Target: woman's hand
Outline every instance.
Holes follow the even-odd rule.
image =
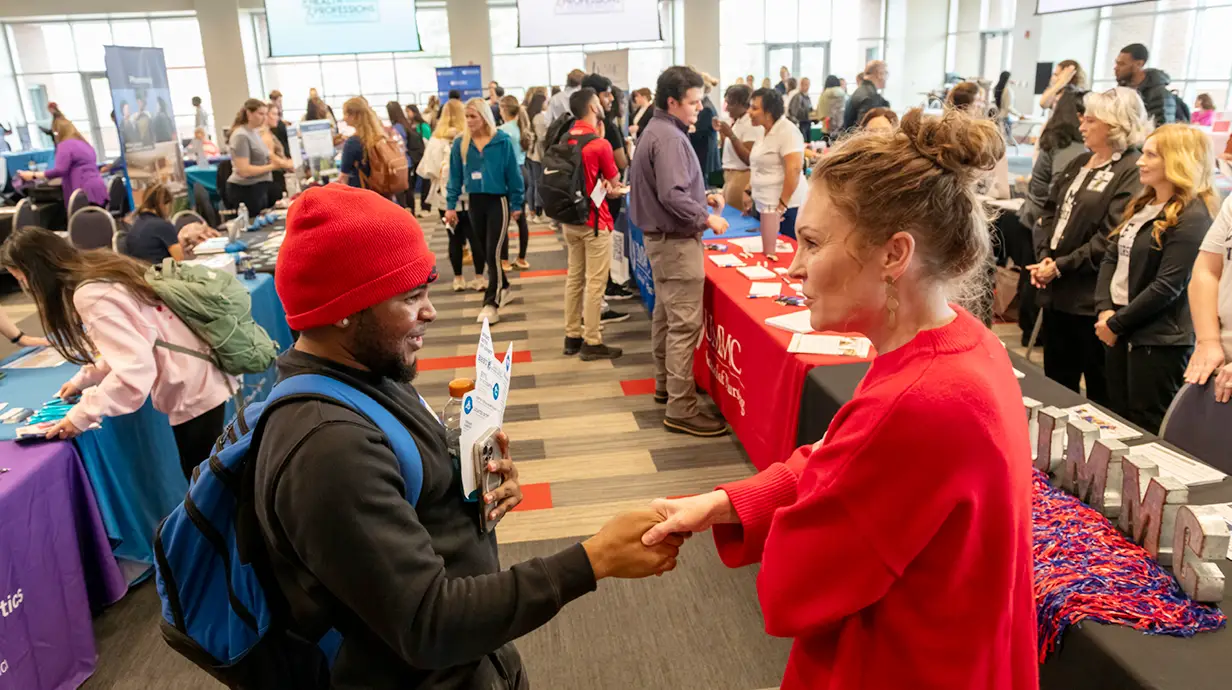
[[[78,397],[82,391],[70,381],[62,385],[57,394],[58,398],[63,401]]]
[[[1228,403],[1232,398],[1232,363],[1222,367],[1217,375],[1214,388],[1216,400],[1221,403]]]
[[[458,223],[458,216],[456,210],[445,210],[444,220],[445,224],[451,227],[455,227]]]
[[[25,181],[30,181],[36,179],[37,173],[33,171],[25,170],[19,170],[18,174],[21,179]]]
[[[643,543],[650,546],[660,543],[671,535],[681,533],[688,534],[709,530],[714,524],[735,523],[739,521],[728,495],[725,491],[717,490],[709,493],[678,499],[657,499],[650,506],[659,516],[661,521],[649,529],[642,538]]]
[[[1031,274],[1032,285],[1038,289],[1043,289],[1053,280],[1059,277],[1060,273],[1056,266],[1055,261],[1051,258],[1046,258],[1039,263],[1027,266]]]
[[[606,523],[597,534],[582,543],[590,561],[596,581],[609,577],[632,579],[660,575],[675,568],[678,552],[686,537],[679,534],[670,535],[653,546],[646,546],[643,542],[643,536],[662,518],[651,508],[619,514]]]
[[[1095,328],[1095,332],[1099,340],[1109,347],[1115,347],[1117,340],[1117,335],[1111,331],[1107,324],[1108,319],[1115,315],[1115,311],[1111,310],[1107,310],[1099,314]]]
[[[1225,363],[1225,355],[1220,341],[1199,341],[1187,367],[1184,377],[1186,383],[1198,385],[1205,385],[1211,375],[1221,368]]]
[[[509,439],[503,431],[496,434],[497,445],[501,453],[501,459],[489,463],[487,470],[492,473],[499,473],[502,477],[503,483],[491,492],[484,496],[484,503],[494,508],[489,512],[489,521],[496,522],[522,502],[523,496],[518,479],[518,471],[509,453]]]
[[[17,344],[22,347],[48,347],[52,345],[47,338],[27,335],[23,334],[18,340]]]
[[[57,439],[66,440],[74,438],[80,435],[82,431],[66,418],[60,421],[46,433],[45,438],[51,440]]]
[[[516,210],[511,213],[511,219],[515,222],[521,218],[523,212],[520,210]]]

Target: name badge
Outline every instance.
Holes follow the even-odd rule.
[[[1115,175],[1109,170],[1102,170],[1094,173],[1091,181],[1088,186],[1088,191],[1099,192],[1103,192],[1112,180]]]
[[[481,180],[482,178],[482,172],[480,171],[475,171],[471,173],[471,179],[474,180]]]

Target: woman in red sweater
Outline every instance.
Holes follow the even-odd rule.
[[[879,353],[851,401],[832,420],[825,439],[751,478],[700,496],[655,502],[664,520],[643,537],[649,545],[674,532],[694,532],[713,527],[720,554],[729,567],[762,562],[757,591],[769,634],[796,639],[781,687],[787,690],[873,688],[1034,690],[1038,685],[1031,543],[1031,460],[1021,393],[1003,345],[968,312],[948,301],[984,269],[990,252],[988,224],[971,186],[1002,157],[1004,144],[995,124],[952,111],[937,119],[913,110],[895,132],[856,135],[830,151],[817,166],[798,224],[799,246],[790,274],[801,280],[815,330],[862,332]]]

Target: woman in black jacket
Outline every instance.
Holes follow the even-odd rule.
[[[1199,248],[1217,210],[1218,201],[1212,185],[1213,156],[1204,133],[1185,124],[1164,125],[1149,136],[1137,164],[1143,188],[1128,207],[1103,257],[1096,291],[1097,323],[1094,331],[1107,348],[1107,386],[1110,409],[1151,433],[1157,432],[1170,403],[1183,382],[1186,364],[1196,342],[1186,291]]]
[[[1145,136],[1146,115],[1140,98],[1133,89],[1119,87],[1107,92],[1087,94],[1081,131],[1090,152],[1076,158],[1054,182],[1051,196],[1035,235],[1038,263],[1030,266],[1032,285],[1041,291],[1038,298],[1045,324],[1044,360],[1046,376],[1077,392],[1084,377],[1087,397],[1097,403],[1106,402],[1105,351],[1095,334],[1095,287],[1100,266],[1112,232],[1120,223],[1125,208],[1140,187],[1136,165]]]

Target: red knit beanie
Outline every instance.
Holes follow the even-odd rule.
[[[421,227],[408,211],[376,193],[340,184],[308,189],[296,199],[288,211],[286,236],[279,252],[275,275],[275,285],[292,329],[305,330],[333,323],[391,298],[419,287],[435,278],[435,256],[428,248]]]

